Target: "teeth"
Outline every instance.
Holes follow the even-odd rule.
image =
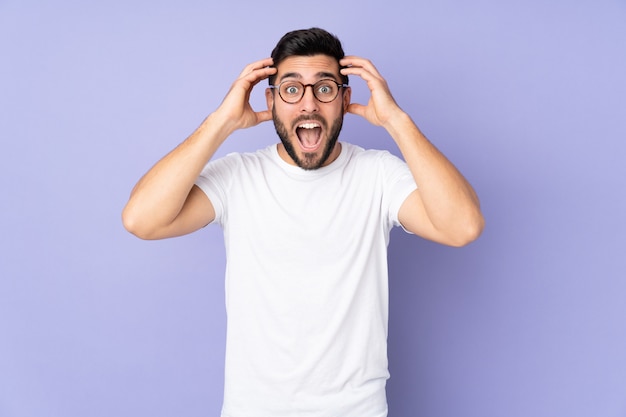
[[[298,126],[299,128],[308,129],[313,129],[319,127],[319,125],[315,123],[305,123]]]

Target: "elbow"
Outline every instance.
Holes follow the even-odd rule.
[[[150,240],[154,239],[152,232],[150,230],[142,220],[142,216],[140,214],[136,213],[127,205],[122,212],[122,223],[125,229],[130,233],[139,238],[143,240]]]
[[[473,242],[481,235],[483,231],[485,226],[485,221],[483,215],[479,213],[471,219],[469,219],[463,223],[463,225],[457,232],[454,236],[448,243],[450,246],[457,247],[461,247],[466,246]]]

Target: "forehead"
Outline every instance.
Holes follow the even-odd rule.
[[[335,79],[340,77],[339,70],[339,66],[336,60],[332,57],[322,54],[311,56],[292,56],[285,59],[277,66],[277,75],[278,81],[286,78],[295,78],[307,80],[314,79],[326,78],[330,77]]]

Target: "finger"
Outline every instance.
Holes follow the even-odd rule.
[[[340,65],[347,68],[352,68],[356,67],[364,69],[376,76],[382,78],[380,74],[377,69],[370,60],[363,58],[355,56],[347,56],[340,60]]]
[[[248,82],[252,86],[256,85],[259,82],[264,79],[266,79],[277,72],[277,68],[270,66],[273,62],[272,58],[268,58],[263,60],[257,61],[253,63],[246,66],[239,76],[237,80],[244,80]]]
[[[370,91],[377,90],[381,88],[385,89],[385,80],[381,77],[375,75],[365,69],[358,67],[350,67],[341,69],[340,73],[347,76],[354,75],[359,77],[364,80],[367,84]]]
[[[264,59],[253,62],[247,65],[242,71],[240,75],[242,77],[254,71],[255,70],[262,69],[266,67],[269,67],[273,65],[273,59],[271,58],[264,58]]]
[[[358,116],[365,117],[365,112],[366,106],[363,105],[358,103],[352,103],[348,105],[347,110],[348,113],[354,114]]]
[[[340,73],[343,75],[356,75],[360,77],[366,81],[372,81],[381,78],[374,75],[374,74],[367,70],[361,67],[348,67],[340,69]]]
[[[231,92],[233,90],[244,91],[248,97],[252,90],[258,83],[276,73],[276,68],[272,67],[262,67],[264,68],[254,69],[250,72],[246,74],[242,74],[237,80],[235,80],[231,88]]]
[[[243,78],[244,79],[249,82],[253,85],[255,85],[261,81],[268,78],[276,73],[277,69],[273,67],[266,67],[254,70]]]
[[[260,111],[255,113],[258,121],[258,123],[260,123],[272,120],[272,112],[268,110],[264,110],[266,111]]]

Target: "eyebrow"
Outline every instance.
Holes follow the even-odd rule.
[[[320,79],[330,78],[336,81],[337,77],[335,73],[321,71],[316,74],[319,80]],[[289,72],[284,74],[279,78],[279,82],[281,82],[285,79],[287,78],[291,78],[302,79],[302,75],[296,72]]]

